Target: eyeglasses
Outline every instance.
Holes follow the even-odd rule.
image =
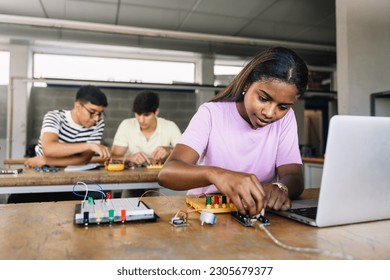
[[[104,118],[104,112],[91,112],[84,104],[80,103],[80,104],[89,114],[91,119],[95,119],[97,116],[98,120],[100,120]]]

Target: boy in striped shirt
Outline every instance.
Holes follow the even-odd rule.
[[[38,144],[35,148],[36,156],[27,160],[24,164],[29,167],[41,167],[46,165],[55,166],[82,165],[88,163],[94,154],[98,154],[104,161],[110,158],[110,150],[105,146],[100,144],[102,139],[104,128],[104,121],[103,116],[104,110],[108,105],[107,99],[104,93],[97,87],[90,85],[80,87],[76,95],[76,99],[72,110],[57,110],[49,111],[44,117],[40,136]]]

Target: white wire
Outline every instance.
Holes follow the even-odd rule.
[[[82,181],[78,181],[75,186],[76,186],[76,187],[80,185],[80,184],[84,186],[85,193],[83,201],[87,201],[86,200],[88,197],[88,191],[89,193],[88,185],[84,182]],[[99,190],[91,190],[89,191],[93,191],[101,193],[104,197],[105,195],[105,193],[103,191]]]
[[[283,248],[289,250],[299,252],[311,253],[315,253],[322,254],[337,258],[344,259],[352,260],[353,258],[352,256],[344,254],[345,253],[331,251],[318,248],[302,247],[298,247],[287,245],[283,243],[276,239],[268,229],[263,224],[259,222],[255,222],[259,227],[261,229],[271,238],[274,243]]]
[[[76,183],[76,187],[80,185],[81,183],[85,188],[85,193],[83,201],[85,201],[88,196],[88,190],[89,192],[87,184],[81,181],[79,181]]]

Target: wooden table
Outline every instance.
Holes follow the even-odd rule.
[[[172,260],[255,260],[266,259],[270,260],[293,259],[339,259],[325,254],[295,252],[278,247],[260,228],[245,227],[233,220],[229,214],[217,214],[217,222],[213,225],[207,224],[201,225],[198,212],[189,213],[189,227],[175,228],[168,222],[179,209],[186,209],[185,196],[161,197],[145,197],[141,199],[152,208],[160,218],[154,223],[131,223],[107,225],[91,225],[87,228],[73,224],[75,201],[0,205],[0,259],[21,260],[51,259],[62,260],[125,260],[129,259],[146,260],[157,260],[161,259]],[[271,224],[268,228],[279,241],[291,246],[312,247],[339,252],[357,259],[390,259],[390,220],[318,229],[279,217],[267,214]],[[318,189],[305,190],[303,197],[317,197]]]
[[[97,183],[106,190],[140,189],[155,188],[161,188],[157,183],[157,176],[160,169],[151,169],[145,168],[127,169],[123,171],[108,171],[103,168],[94,170],[71,172],[65,172],[62,168],[57,172],[48,172],[50,173],[40,172],[29,168],[25,168],[22,173],[18,174],[4,175],[0,175],[0,194],[25,193],[61,192],[68,191],[72,191],[73,185],[82,180],[89,180]]]

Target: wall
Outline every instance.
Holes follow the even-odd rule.
[[[3,85],[0,85],[0,138],[6,138],[6,128],[7,122],[6,124],[7,112],[7,91],[8,87]]]
[[[27,144],[30,145],[37,143],[41,127],[43,116],[47,111],[55,109],[72,109],[75,97],[78,87],[49,87],[45,88],[37,87],[33,87],[31,91],[30,99],[28,107],[28,135]],[[160,90],[153,90],[159,94],[160,100],[160,110],[161,112],[159,116],[173,121],[177,124],[182,132],[184,131],[196,110],[196,95],[194,91]],[[104,141],[106,145],[111,146],[116,131],[121,121],[126,118],[135,117],[131,110],[132,105],[135,95],[143,89],[129,89],[101,88],[107,97],[109,105],[105,110],[106,120],[106,126],[104,136]]]
[[[369,3],[363,0],[336,0],[337,52],[337,74],[338,96],[338,110],[339,114],[355,115],[370,115],[370,94],[374,92],[378,92],[390,90],[389,68],[390,64],[390,19],[389,15],[390,7],[390,1],[386,0],[376,0]]]
[[[27,117],[27,103],[29,96],[31,85],[26,83],[19,79],[15,79],[15,77],[30,77],[32,69],[31,64],[32,64],[31,53],[29,46],[21,45],[9,45],[10,57],[10,86],[12,90],[10,103],[13,109],[11,112],[12,116],[10,127],[13,133],[9,136],[11,145],[7,149],[7,155],[11,155],[11,158],[18,158],[24,156],[26,143],[26,138],[28,126]]]
[[[0,165],[1,167],[4,160],[5,158],[6,160],[6,147],[7,121],[6,123],[7,117],[7,86],[0,86]]]

